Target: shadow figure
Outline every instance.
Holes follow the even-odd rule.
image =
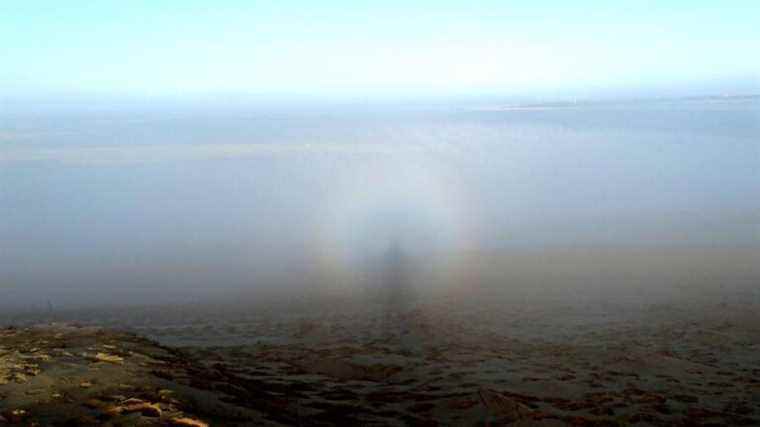
[[[398,239],[393,239],[384,254],[382,262],[383,266],[381,279],[384,316],[384,331],[387,337],[391,338],[405,348],[412,328],[410,317],[415,307],[415,300],[412,288],[412,263],[411,258],[406,252]]]

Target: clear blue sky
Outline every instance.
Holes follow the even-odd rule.
[[[13,96],[40,96],[61,94],[168,95],[230,93],[316,94],[376,92],[492,93],[509,94],[570,90],[593,92],[611,89],[661,88],[673,85],[696,88],[757,88],[760,77],[760,2],[754,1],[560,1],[537,0],[520,2],[498,1],[337,1],[163,0],[96,1],[70,0],[3,0],[0,4],[0,92]]]

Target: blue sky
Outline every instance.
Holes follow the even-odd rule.
[[[760,4],[756,1],[565,2],[541,0],[526,2],[492,1],[395,1],[373,2],[349,1],[147,1],[7,0],[0,2],[0,92],[17,97],[69,94],[124,95],[289,94],[393,93],[455,93],[460,94],[601,93],[612,90],[639,90],[677,87],[696,92],[753,91],[760,86]]]

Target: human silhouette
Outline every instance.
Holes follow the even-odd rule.
[[[406,314],[411,306],[410,260],[399,240],[395,237],[390,242],[383,256],[382,265],[382,292],[384,303],[384,322],[386,335],[398,337],[407,333]]]

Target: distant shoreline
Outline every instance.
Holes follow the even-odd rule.
[[[745,94],[741,95],[711,95],[678,97],[628,98],[607,100],[593,99],[589,99],[566,101],[552,101],[532,103],[516,103],[499,106],[479,108],[480,107],[473,108],[472,111],[503,111],[526,110],[537,110],[567,108],[595,106],[619,106],[681,102],[702,102],[706,101],[717,102],[730,102],[753,101],[760,100],[760,94]]]

